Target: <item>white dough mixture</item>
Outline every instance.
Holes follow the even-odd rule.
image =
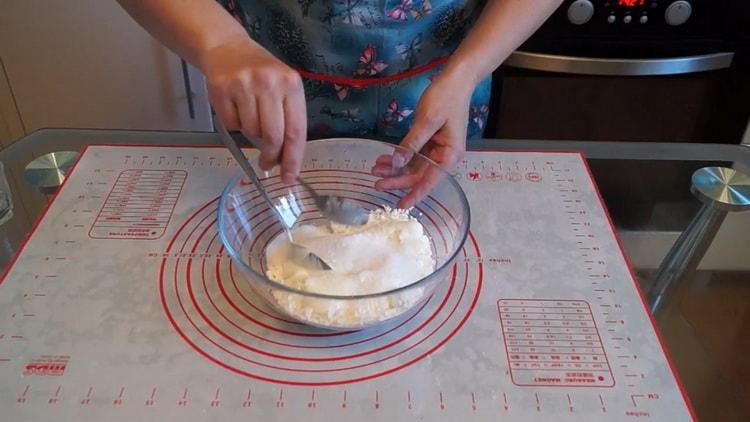
[[[311,269],[287,259],[289,242],[284,232],[271,241],[266,251],[267,263],[266,274],[270,279],[298,290],[340,296],[362,295],[383,292],[410,284],[430,274],[436,268],[430,241],[421,224],[405,210],[385,208],[370,212],[367,223],[361,226],[331,225],[300,225],[292,230],[295,243],[305,246],[331,266],[332,270]],[[314,298],[281,291],[273,291],[272,298],[279,306],[295,317],[314,324],[328,326],[353,327],[384,320],[401,313],[423,298],[422,288],[417,288],[394,295],[369,299],[345,300]]]

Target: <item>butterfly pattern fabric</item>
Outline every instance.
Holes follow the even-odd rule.
[[[354,71],[354,75],[360,76],[364,75],[371,76],[377,75],[383,72],[388,66],[385,62],[376,60],[377,51],[375,46],[369,43],[363,50],[360,55],[359,62],[360,67]]]
[[[330,82],[314,78],[304,78],[310,138],[341,136],[360,136],[398,142],[407,132],[413,121],[416,107],[421,95],[440,71],[439,65],[417,74],[411,74],[441,57],[449,56],[459,44],[481,12],[486,0],[217,0],[242,24],[252,38],[290,66],[319,75],[341,77],[354,81],[385,77],[397,80],[372,85]],[[490,91],[489,78],[477,86],[472,98],[467,128],[469,137],[480,137],[486,124]],[[408,78],[399,78],[402,72],[410,72]]]
[[[414,19],[421,19],[432,12],[432,5],[430,0],[423,0],[416,2],[413,0],[401,0],[399,4],[387,13],[388,18],[401,21],[407,21],[410,17]]]
[[[397,44],[396,49],[402,59],[408,63],[409,68],[413,68],[416,66],[416,62],[417,54],[421,52],[422,35],[420,32],[411,42],[406,44],[402,43]]]
[[[399,109],[398,99],[392,98],[388,104],[387,109],[383,115],[382,120],[383,125],[387,127],[392,125],[392,124],[401,122],[412,114],[414,110],[413,109],[405,108]]]

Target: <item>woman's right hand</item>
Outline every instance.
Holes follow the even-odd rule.
[[[201,58],[201,67],[207,76],[209,99],[219,118],[228,130],[241,130],[246,136],[261,138],[259,163],[262,169],[268,170],[280,163],[283,182],[291,184],[299,175],[307,131],[306,103],[302,81],[298,73],[258,45],[245,35],[231,40],[209,50]]]

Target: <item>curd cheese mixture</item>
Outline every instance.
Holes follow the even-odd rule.
[[[436,268],[430,240],[421,224],[405,210],[386,208],[370,211],[367,223],[361,226],[333,225],[301,225],[293,229],[293,235],[295,243],[305,246],[331,266],[331,270],[310,269],[287,259],[289,243],[287,236],[283,233],[275,238],[267,247],[267,276],[272,280],[298,290],[316,293],[340,296],[350,296],[380,293],[410,284],[430,274]],[[422,298],[422,288],[418,288],[385,297],[351,300],[343,300],[308,297],[281,291],[274,291],[272,300],[292,315],[304,321],[319,325],[356,326],[384,320],[401,313],[412,306]]]

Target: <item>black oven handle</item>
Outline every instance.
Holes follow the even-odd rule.
[[[582,75],[623,76],[646,76],[687,74],[729,68],[732,63],[734,53],[727,52],[671,58],[649,59],[610,59],[555,55],[516,51],[503,64],[515,68]]]

